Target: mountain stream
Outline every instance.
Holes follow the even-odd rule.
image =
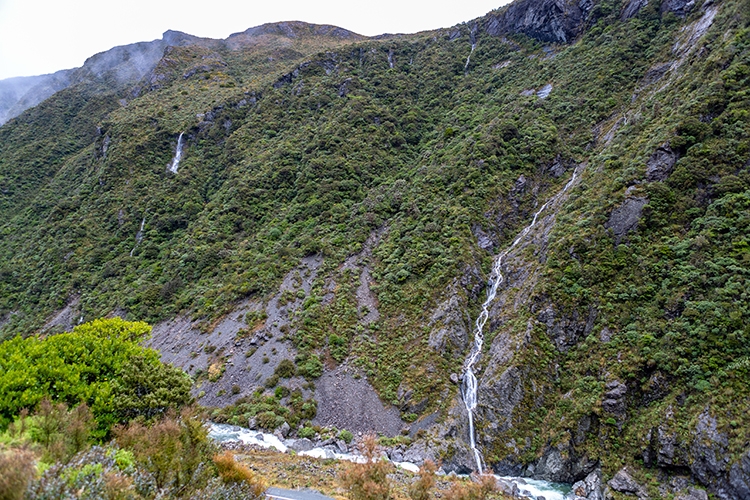
[[[475,322],[474,333],[474,341],[471,351],[464,364],[463,385],[462,395],[468,416],[470,447],[474,455],[476,466],[476,471],[481,474],[483,470],[483,462],[481,453],[477,447],[474,422],[474,413],[477,406],[477,379],[473,369],[482,352],[484,340],[484,327],[489,317],[489,309],[497,294],[498,287],[504,280],[502,269],[505,258],[523,239],[537,223],[539,217],[548,207],[557,203],[577,180],[579,173],[579,166],[573,173],[572,177],[559,192],[542,205],[534,215],[531,223],[524,228],[507,248],[500,253],[494,263],[490,276],[488,284],[487,298],[482,305],[482,309]]]
[[[286,453],[294,446],[294,439],[282,440],[278,436],[233,425],[209,423],[209,437],[218,442],[241,442],[245,444],[254,445],[266,449],[274,449],[279,452]],[[537,480],[515,477],[506,477],[494,476],[500,481],[511,487],[515,486],[519,496],[535,499],[542,497],[546,500],[565,500],[565,495],[571,489],[563,485]],[[360,455],[353,453],[340,453],[333,450],[331,446],[322,446],[303,451],[296,452],[298,455],[307,456],[315,458],[345,460],[358,463],[362,463],[365,459]],[[419,467],[415,464],[408,462],[391,462],[396,466],[413,473],[419,473]]]

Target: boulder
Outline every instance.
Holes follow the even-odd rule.
[[[310,439],[304,438],[294,440],[290,440],[285,443],[287,447],[293,450],[298,452],[309,451],[315,447],[313,443]]]
[[[645,489],[632,478],[627,468],[622,468],[607,484],[611,489],[622,493],[631,494],[637,496],[639,499],[648,498],[648,496]]]
[[[573,484],[568,498],[583,498],[589,500],[603,500],[604,498],[601,470],[597,469],[589,474],[586,478]]]

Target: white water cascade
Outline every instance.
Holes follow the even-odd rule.
[[[513,241],[511,245],[501,252],[495,260],[489,279],[487,297],[482,306],[481,312],[475,321],[474,336],[474,343],[470,353],[464,364],[463,385],[463,398],[468,415],[470,446],[474,456],[478,473],[483,473],[483,462],[481,454],[476,444],[474,422],[474,412],[477,406],[477,379],[474,373],[473,368],[483,350],[484,336],[484,327],[489,317],[489,308],[496,296],[499,285],[503,282],[502,266],[507,255],[515,248],[537,223],[539,215],[551,205],[555,204],[577,180],[581,166],[574,170],[572,177],[558,193],[545,203],[541,207],[534,215],[531,223],[524,228]]]
[[[145,216],[142,220],[140,227],[136,234],[136,241],[135,245],[131,251],[130,254],[131,258],[134,254],[134,253],[138,246],[142,241],[144,237],[144,231],[146,219]]]
[[[175,174],[177,173],[182,154],[183,146],[183,136],[184,132],[181,132],[178,138],[178,140],[174,158],[170,163],[167,168],[169,172]]]
[[[464,70],[466,75],[467,73],[468,75],[468,70],[471,56],[475,50],[476,44],[475,42],[471,44],[471,49],[470,53],[467,57]]]

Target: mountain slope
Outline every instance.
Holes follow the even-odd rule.
[[[506,256],[498,298],[491,306],[485,348],[479,361],[478,439],[486,464],[497,471],[571,482],[601,473],[615,497],[636,483],[654,496],[671,494],[700,483],[721,498],[744,497],[748,483],[746,425],[748,394],[747,220],[750,158],[748,138],[748,2],[726,0],[697,6],[679,2],[551,2],[524,0],[471,22],[445,30],[373,40],[334,29],[289,23],[234,35],[225,42],[204,42],[172,47],[141,81],[124,91],[81,85],[67,89],[0,128],[0,208],[4,221],[0,246],[0,313],[3,335],[55,329],[54,314],[68,305],[69,317],[115,314],[158,322],[153,343],[195,377],[204,404],[237,404],[236,422],[256,405],[254,390],[279,390],[292,418],[300,419],[302,399],[319,397],[321,415],[337,403],[324,396],[330,375],[366,381],[421,436],[409,453],[443,459],[444,467],[464,471],[474,466],[458,384],[492,263],[577,170],[579,179]],[[280,376],[283,359],[294,360],[297,376]],[[176,173],[167,170],[179,148],[181,159]]]

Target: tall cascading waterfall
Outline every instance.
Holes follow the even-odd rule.
[[[516,247],[537,223],[538,218],[543,211],[557,202],[576,181],[583,167],[579,166],[574,171],[571,178],[559,192],[544,204],[534,215],[531,223],[524,228],[513,241],[511,245],[499,254],[494,263],[489,279],[487,297],[482,305],[481,312],[475,321],[474,336],[474,342],[471,351],[464,364],[463,383],[463,389],[462,394],[468,416],[470,446],[475,458],[477,473],[483,473],[483,463],[482,456],[476,444],[474,420],[474,412],[477,406],[478,395],[477,394],[478,384],[473,368],[482,352],[484,340],[484,327],[489,317],[489,309],[496,296],[499,285],[503,282],[502,266],[506,256]]]
[[[174,158],[170,163],[167,168],[169,172],[176,174],[177,173],[182,154],[183,146],[183,136],[184,132],[181,132],[178,138],[178,140]]]

